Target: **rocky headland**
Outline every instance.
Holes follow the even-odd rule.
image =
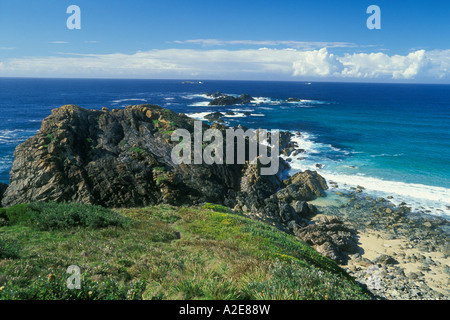
[[[181,205],[195,205],[207,202],[221,204],[245,215],[271,224],[315,248],[320,253],[347,268],[348,272],[365,285],[378,297],[392,299],[441,299],[450,297],[446,288],[445,278],[435,287],[425,275],[428,271],[448,274],[445,264],[448,258],[448,238],[440,228],[449,225],[447,221],[411,217],[407,205],[394,206],[384,199],[363,198],[363,192],[356,190],[347,194],[340,194],[348,201],[338,206],[321,206],[320,201],[329,187],[325,179],[315,171],[303,171],[288,177],[289,158],[302,153],[292,141],[293,133],[280,132],[280,153],[287,161],[281,157],[277,174],[269,176],[260,175],[261,164],[176,164],[171,160],[171,151],[175,144],[170,138],[173,131],[180,128],[194,132],[194,119],[154,105],[140,105],[119,109],[88,110],[70,104],[52,111],[51,115],[43,120],[39,132],[16,148],[10,176],[10,186],[0,185],[0,202],[4,207],[36,201],[70,201],[100,205],[111,208],[141,207],[160,204]],[[401,245],[396,243],[394,252],[373,249],[373,239],[406,240]],[[428,265],[406,273],[401,262],[413,260]],[[213,97],[216,103],[228,103],[229,98],[217,92]],[[203,123],[203,128],[227,129],[222,124],[212,121],[212,124]],[[375,270],[377,286],[370,286],[374,274],[366,271],[370,267]],[[412,253],[406,249],[424,250],[430,255]],[[220,119],[223,114],[211,114],[211,120]],[[243,103],[252,97],[241,96],[239,103]],[[437,257],[432,252],[442,254],[442,259]],[[366,257],[370,251],[374,256]],[[337,186],[331,182],[332,189]]]
[[[198,165],[174,164],[171,158],[171,151],[174,145],[170,138],[171,133],[178,128],[186,129],[192,133],[194,129],[194,120],[188,117],[154,105],[130,106],[124,109],[110,111],[106,108],[100,111],[88,110],[72,105],[67,105],[52,111],[51,115],[42,121],[42,126],[37,134],[17,147],[14,154],[14,160],[10,175],[10,184],[3,195],[2,203],[4,207],[36,201],[71,201],[101,205],[107,207],[139,207],[164,203],[174,205],[192,205],[207,202],[222,204],[268,221],[289,232],[300,229],[311,223],[308,219],[315,214],[315,207],[306,203],[323,195],[328,187],[325,180],[316,172],[310,171],[300,172],[284,180],[287,164],[281,157],[278,173],[270,176],[260,175],[260,164],[230,164]],[[282,138],[281,150],[287,147],[282,143],[290,140],[285,134]],[[215,128],[223,131],[226,127],[215,124]],[[204,129],[211,127],[205,123]]]

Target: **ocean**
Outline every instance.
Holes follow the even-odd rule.
[[[0,182],[8,183],[15,147],[36,133],[40,127],[42,119],[50,115],[52,109],[68,104],[74,104],[88,109],[123,108],[129,105],[151,103],[201,119],[210,112],[233,112],[225,116],[226,124],[233,126],[240,124],[253,129],[259,128],[289,130],[296,134],[295,140],[304,152],[292,157],[292,172],[308,169],[316,170],[329,181],[334,181],[339,186],[329,193],[363,185],[365,194],[375,197],[391,197],[394,203],[406,202],[416,212],[422,212],[440,216],[450,219],[450,85],[298,82],[242,81],[217,81],[73,79],[36,79],[0,78]],[[204,94],[218,92],[231,95],[249,94],[256,99],[251,104],[228,106],[207,106],[211,98]]]

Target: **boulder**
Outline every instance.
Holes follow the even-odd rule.
[[[356,239],[356,232],[344,225],[341,219],[339,217],[321,215],[316,217],[315,223],[299,229],[295,233],[296,237],[302,241],[310,245],[323,255],[339,263],[343,263],[348,259],[348,255],[351,254],[357,253],[359,250]]]
[[[398,264],[398,261],[394,258],[388,255],[383,254],[374,259],[373,262],[375,264],[380,264],[389,265]]]
[[[222,117],[225,115],[219,112],[213,112],[203,117],[209,121],[212,121],[223,122]]]

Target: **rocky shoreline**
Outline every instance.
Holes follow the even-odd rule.
[[[280,166],[277,175],[263,177],[260,173],[260,164],[226,165],[174,165],[170,156],[173,145],[169,136],[177,127],[193,132],[193,119],[154,105],[130,106],[124,109],[93,111],[70,105],[53,110],[51,115],[43,120],[40,132],[16,148],[10,186],[0,185],[0,202],[7,206],[34,201],[73,201],[103,205],[107,207],[137,207],[165,203],[173,205],[197,204],[208,202],[223,204],[251,217],[267,222],[295,236],[339,264],[380,299],[449,299],[449,221],[437,217],[413,214],[407,204],[396,205],[384,198],[374,199],[366,195],[362,186],[343,192],[336,192],[337,184],[326,180],[315,171],[305,171],[286,177],[290,159],[304,153],[292,139],[296,134],[280,131]],[[226,127],[212,120],[211,127],[223,131]],[[338,200],[329,204],[327,194]],[[213,114],[214,118],[220,119],[220,114]],[[225,96],[217,94],[219,99]]]
[[[396,206],[388,199],[380,198],[375,199],[354,190],[350,190],[346,193],[330,191],[329,194],[337,198],[335,204],[325,203],[321,200],[313,201],[320,214],[337,216],[347,225],[355,230],[359,248],[359,252],[348,255],[349,259],[342,266],[347,272],[364,285],[376,296],[383,299],[405,300],[418,299],[439,299],[446,300],[450,299],[450,253],[449,238],[450,222],[444,218],[428,215],[411,213],[406,203]]]

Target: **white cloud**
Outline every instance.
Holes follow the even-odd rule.
[[[335,55],[328,53],[327,49],[323,48],[319,50],[300,52],[298,54],[298,60],[294,61],[292,66],[294,70],[293,75],[296,76],[317,76],[321,77],[338,75],[342,69],[342,64]]]
[[[385,77],[395,79],[413,79],[420,74],[425,71],[431,62],[426,56],[425,50],[418,50],[405,56],[397,55],[388,56],[387,54],[381,53],[369,53],[347,54],[343,57],[340,60],[345,67],[342,72],[342,76],[360,78],[376,78]]]
[[[279,80],[316,79],[339,80],[415,81],[433,81],[450,82],[450,50],[436,50],[430,51],[418,50],[405,55],[389,55],[381,52],[363,53],[350,53],[339,55],[330,52],[325,48],[314,50],[259,48],[238,50],[220,49],[209,50],[189,49],[172,49],[141,51],[131,54],[116,53],[112,54],[90,54],[60,53],[54,56],[17,58],[0,61],[0,75],[7,76],[115,77],[158,78],[186,78],[191,77],[207,79],[268,79]]]

